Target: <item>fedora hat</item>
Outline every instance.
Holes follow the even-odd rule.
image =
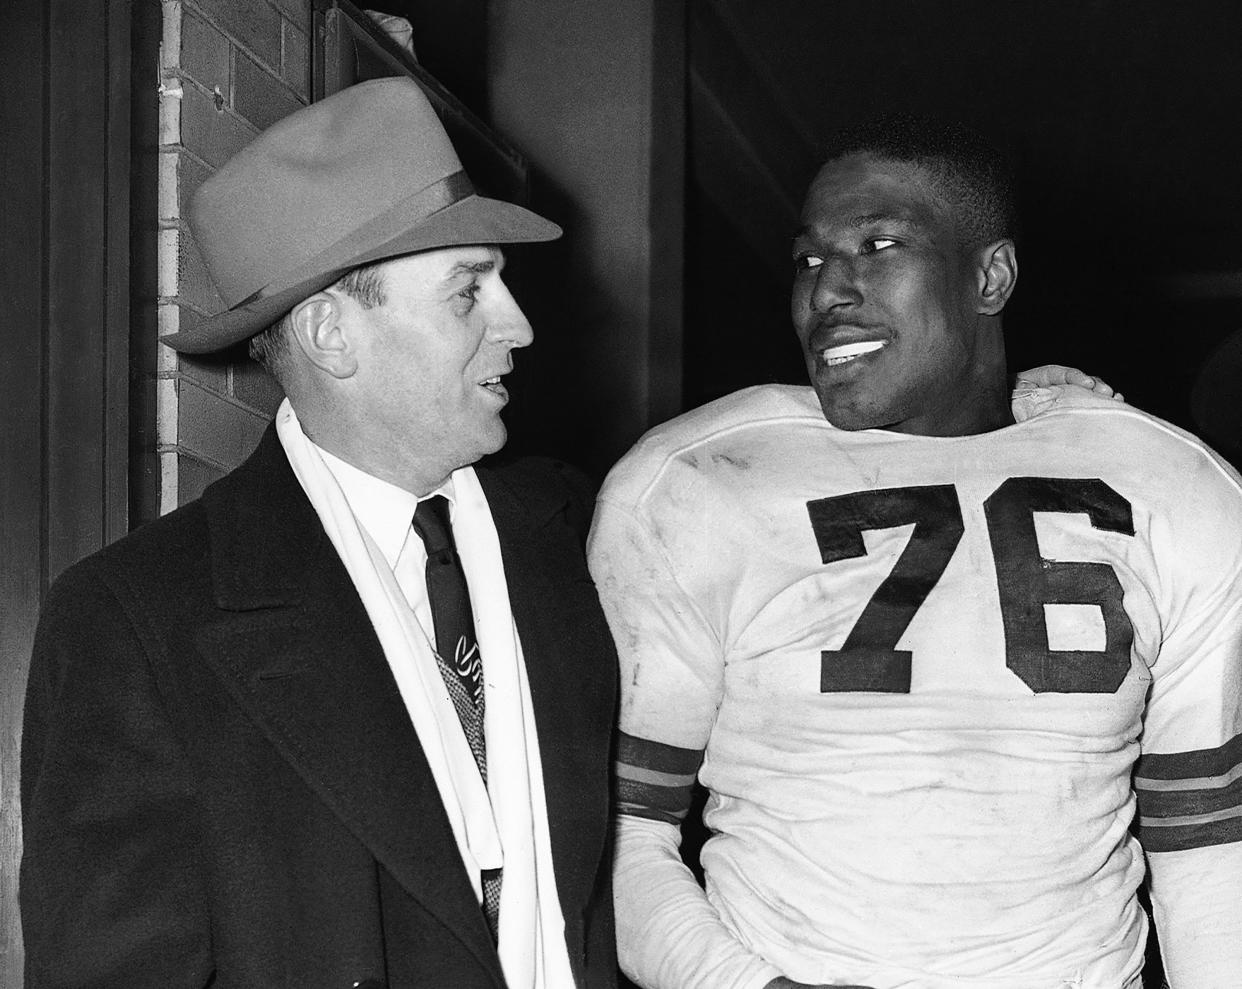
[[[437,115],[417,84],[405,77],[362,82],[291,114],[266,130],[204,182],[190,202],[189,224],[225,309],[190,328],[160,338],[176,350],[193,354],[215,351],[247,339],[271,325],[302,300],[333,283],[352,268],[404,254],[457,245],[548,241],[561,235],[559,226],[517,205],[477,195]]]

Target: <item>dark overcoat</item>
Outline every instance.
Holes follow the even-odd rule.
[[[27,988],[104,986],[235,989],[503,987],[502,972],[423,752],[362,603],[296,479],[272,429],[248,461],[193,502],[81,562],[54,583],[40,620],[27,694],[21,778],[25,840],[20,893],[27,952]],[[615,963],[609,873],[607,785],[615,695],[615,653],[569,517],[569,486],[550,464],[478,472],[497,526],[513,610],[526,657],[545,782],[557,887],[577,983],[593,989],[614,984]]]

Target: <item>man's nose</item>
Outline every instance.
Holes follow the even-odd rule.
[[[514,348],[529,346],[533,341],[533,329],[519,306],[505,285],[501,283],[499,290],[500,296],[497,300],[497,308],[490,325],[490,334],[495,341],[505,343]]]
[[[816,272],[815,281],[810,300],[812,309],[817,312],[825,312],[837,306],[857,303],[861,301],[861,297],[854,267],[849,259],[838,255],[826,257]]]

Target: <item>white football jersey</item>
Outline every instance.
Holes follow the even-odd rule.
[[[699,778],[711,793],[704,820],[713,833],[702,853],[709,901],[737,940],[791,979],[811,983],[845,980],[879,988],[946,986],[1125,987],[1142,968],[1147,924],[1134,894],[1144,875],[1143,852],[1129,829],[1136,814],[1132,774],[1140,757],[1141,835],[1150,852],[1242,841],[1242,796],[1234,784],[1242,757],[1242,490],[1233,471],[1188,434],[1125,406],[1058,409],[992,433],[946,438],[836,429],[825,420],[810,387],[762,386],[737,393],[655,429],[614,469],[601,495],[591,541],[591,565],[620,654],[624,736],[703,755]]]

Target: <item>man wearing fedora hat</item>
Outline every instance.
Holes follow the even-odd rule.
[[[550,462],[487,470],[470,466],[503,445],[504,376],[532,330],[502,281],[502,244],[554,239],[559,227],[517,206],[477,196],[434,112],[415,83],[391,79],[357,85],[296,113],[268,130],[202,185],[191,206],[191,225],[227,309],[165,340],[178,351],[208,353],[246,340],[288,395],[253,456],[195,501],[69,569],[50,589],[37,636],[26,703],[22,776],[25,846],[20,883],[29,986],[162,987],[595,987],[613,984],[615,957],[607,858],[607,766],[614,707],[615,654],[572,525],[571,486]]]

